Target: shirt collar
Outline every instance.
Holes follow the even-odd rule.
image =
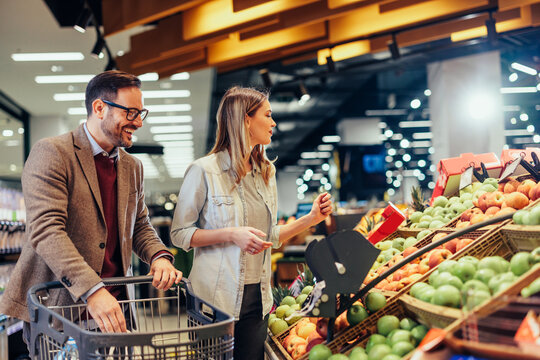
[[[90,133],[87,127],[87,123],[85,122],[83,126],[86,134],[91,145],[93,156],[100,154],[107,156],[116,160],[118,159],[119,153],[118,146],[117,148],[116,146],[110,154],[103,150]]]

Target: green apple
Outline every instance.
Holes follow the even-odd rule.
[[[391,347],[386,344],[375,344],[368,353],[368,360],[380,360],[384,358],[387,355],[392,353],[392,351]]]
[[[288,305],[290,306],[296,303],[295,298],[291,296],[285,296],[282,300],[280,304],[281,305]]]
[[[449,200],[444,196],[439,196],[435,198],[433,202],[433,207],[445,207]]]
[[[308,359],[311,360],[327,360],[331,355],[332,357],[332,352],[326,345],[322,344],[318,344],[314,346],[313,346],[309,352],[309,355]]]
[[[416,298],[422,301],[430,303],[431,302],[436,290],[434,287],[430,286],[420,290],[417,295]]]
[[[462,203],[467,200],[472,200],[472,193],[468,192],[464,193],[460,195],[460,200]]]
[[[499,284],[498,285],[495,289],[494,291],[494,295],[508,288],[513,285],[513,282],[506,281],[508,282],[503,282]]]
[[[428,222],[428,223],[432,221],[433,219],[434,218],[430,215],[423,215],[420,219],[419,225],[420,224],[424,222]]]
[[[346,317],[348,322],[351,326],[357,325],[358,324],[368,317],[368,314],[366,310],[363,306],[359,305],[353,305],[348,309]]]
[[[451,285],[442,285],[436,289],[432,299],[432,303],[436,305],[459,308],[461,303],[461,295],[459,289]]]
[[[444,285],[451,285],[455,287],[460,290],[463,286],[463,281],[458,277],[454,275],[447,281],[448,282]]]
[[[436,269],[429,275],[428,279],[428,283],[433,286],[434,286],[435,282],[436,279],[441,272],[437,269]]]
[[[389,354],[383,357],[381,360],[400,360],[402,357],[393,353],[392,353],[390,354]]]
[[[525,273],[530,270],[533,264],[533,259],[531,255],[527,252],[518,252],[512,256],[510,263],[510,268],[513,273],[517,276],[519,276]]]
[[[511,283],[515,281],[516,277],[512,272],[505,272],[507,273],[498,274],[493,277],[488,283],[489,288],[492,290],[492,293],[495,293],[499,291],[499,288],[502,283]]]
[[[484,284],[488,284],[491,279],[497,274],[493,269],[489,268],[482,268],[484,269],[479,269],[475,274],[474,279],[481,280]]]
[[[438,229],[444,227],[444,226],[446,222],[445,220],[444,222],[440,220],[435,220],[431,222],[428,227],[430,229]]]
[[[347,355],[341,354],[333,354],[326,360],[347,360],[349,359]]]
[[[383,315],[377,322],[377,329],[378,333],[384,336],[388,335],[392,330],[400,328],[399,327],[399,320],[396,316],[390,315]]]
[[[400,328],[406,330],[410,331],[411,330],[416,326],[419,324],[415,322],[415,321],[411,319],[406,317],[407,318],[403,318],[400,322]]]
[[[448,202],[445,207],[448,208],[450,208],[453,204],[460,203],[461,203],[460,198],[456,196],[449,198]]]
[[[473,279],[476,271],[476,267],[472,264],[468,262],[459,262],[453,267],[452,272],[452,274],[458,277],[463,283],[469,280]]]
[[[416,237],[418,241],[419,240],[420,240],[427,235],[431,233],[431,231],[429,230],[423,230],[419,232]]]
[[[523,216],[528,213],[527,210],[519,210],[515,212],[512,217],[514,223],[517,224],[522,225],[523,223]]]
[[[422,282],[418,282],[418,283],[413,284],[409,292],[411,296],[416,297],[420,290],[421,290],[427,287],[430,287],[430,285],[426,283]]]
[[[424,212],[416,211],[409,216],[409,220],[413,223],[418,223],[421,217],[425,214],[422,213]]]
[[[451,212],[454,217],[464,212],[467,208],[466,206],[459,202],[454,204],[450,207]]]
[[[433,214],[434,208],[435,207],[428,207],[424,209],[423,214],[425,215],[429,215],[431,216]]]
[[[470,200],[465,200],[463,203],[464,206],[468,209],[473,207],[474,206],[473,201],[469,199]]]
[[[473,184],[469,185],[459,191],[460,195],[460,196],[466,194],[471,194],[473,193],[473,189],[472,185]]]
[[[281,305],[276,308],[275,313],[277,317],[282,319],[285,315],[285,314],[290,308],[290,306],[288,305]]]
[[[425,326],[423,325],[419,325],[417,326],[411,330],[411,334],[415,339],[417,343],[420,343],[427,333],[429,329]]]
[[[401,341],[396,343],[392,346],[392,353],[401,357],[405,356],[405,355],[414,350],[414,345],[410,343],[412,342],[405,341]]]
[[[495,272],[498,273],[502,273],[505,271],[505,267],[503,263],[500,260],[500,259],[494,256],[492,256],[481,259],[478,264],[478,270],[487,268],[491,269]]]
[[[300,306],[301,307],[307,298],[308,296],[308,294],[305,294],[301,293],[301,294],[297,296],[295,300],[296,300],[296,304],[299,304]]]
[[[473,193],[473,202],[477,201],[480,196],[485,193],[487,192],[483,190],[478,190]]]
[[[491,298],[489,291],[475,290],[473,290],[467,294],[464,298],[464,306],[469,310],[471,310],[477,306],[487,301]]]
[[[386,337],[380,334],[374,334],[370,336],[366,344],[366,348],[365,349],[368,354],[374,346],[378,344],[386,344]]]
[[[510,271],[510,262],[502,257],[497,255],[496,254],[495,258],[499,259],[500,263],[501,263],[501,267],[504,269],[503,272],[507,272]]]
[[[270,330],[274,336],[286,330],[289,326],[289,325],[285,320],[281,319],[278,319],[274,321],[273,322],[270,326]]]
[[[381,309],[385,306],[386,306],[386,297],[381,293],[377,291],[372,291],[367,295],[365,304],[366,304],[367,309],[372,313],[373,313]]]
[[[397,343],[403,341],[411,343],[415,340],[414,339],[411,334],[410,331],[402,329],[396,329],[392,334],[387,337],[386,342],[388,345],[392,346]]]
[[[313,287],[314,286],[308,285],[306,286],[302,289],[301,294],[307,294],[309,295],[313,289]]]
[[[472,279],[473,280],[469,280],[463,284],[461,291],[466,297],[470,293],[468,292],[477,291],[484,291],[489,293],[490,291],[489,287],[484,283],[480,280]]]
[[[414,237],[410,237],[406,238],[403,245],[403,249],[406,249],[415,245],[418,240]]]
[[[458,263],[467,262],[471,264],[477,269],[479,261],[477,258],[469,255],[468,255],[458,259]]]
[[[377,244],[380,244],[380,250],[383,251],[390,249],[392,246],[392,241],[388,240],[384,241],[382,241]]]
[[[456,266],[458,262],[454,260],[445,260],[438,265],[438,269],[440,273],[445,272],[452,272],[452,269]]]
[[[497,186],[495,186],[491,184],[483,184],[480,188],[479,190],[482,190],[488,192],[493,192],[497,190]]]
[[[397,237],[399,238],[395,238],[392,242],[392,247],[399,250],[399,251],[403,251],[404,247],[404,245],[405,239],[401,237]]]
[[[486,178],[483,182],[483,184],[490,184],[497,188],[498,186],[498,180],[495,178],[494,178],[488,177],[490,178]]]
[[[472,187],[472,192],[474,195],[474,192],[478,191],[483,184],[480,182],[473,182]]]
[[[540,225],[540,206],[535,206],[534,208],[529,211],[529,219],[530,225]]]
[[[526,287],[522,289],[521,294],[522,296],[526,298],[531,296],[539,292],[540,292],[540,278],[537,278],[530,284]]]
[[[361,347],[355,347],[351,352],[349,355],[349,360],[368,360],[368,356],[364,349]]]
[[[449,283],[454,276],[450,273],[446,272],[440,272],[434,279],[433,284],[432,282],[433,287],[437,288],[443,285],[445,285]]]
[[[540,247],[536,247],[531,253],[531,258],[532,260],[535,264],[540,262]]]

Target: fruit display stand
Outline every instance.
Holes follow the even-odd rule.
[[[512,239],[512,241],[516,246],[518,248],[523,251],[531,251],[537,247],[540,242],[540,225],[517,225],[510,222],[501,227],[502,236],[506,238]]]
[[[447,259],[450,260],[457,260],[466,256],[472,256],[479,259],[491,256],[500,256],[509,261],[513,255],[521,251],[531,251],[540,245],[540,233],[536,232],[528,231],[528,236],[523,241],[523,233],[509,232],[504,226],[500,226],[497,230],[488,232],[466,248]],[[453,321],[464,317],[463,312],[458,309],[435,305],[404,295],[398,294],[408,310],[412,312],[426,323],[433,327],[444,327]],[[537,273],[538,269],[532,269],[517,279],[514,284],[519,287],[521,283],[527,285],[527,281],[532,281],[530,277],[532,273]],[[432,269],[416,282],[426,282],[435,269]],[[479,307],[489,306],[491,300]],[[492,298],[492,300],[500,296],[501,292]]]
[[[537,266],[523,276],[511,286],[502,291],[498,296],[493,298],[487,303],[477,308],[466,318],[451,325],[444,343],[454,351],[461,353],[467,352],[480,357],[486,357],[492,359],[517,359],[521,360],[534,359],[540,359],[540,352],[531,349],[519,347],[514,336],[523,319],[529,310],[534,310],[537,315],[540,311],[540,297],[523,298],[518,296],[524,287],[540,277],[540,267]]]

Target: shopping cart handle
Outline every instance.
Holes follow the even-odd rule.
[[[115,286],[132,284],[149,283],[153,281],[153,275],[142,275],[141,276],[115,277],[103,279],[102,280],[105,286]],[[183,277],[180,283],[184,283],[185,287],[192,293],[192,289],[190,281],[187,278]]]

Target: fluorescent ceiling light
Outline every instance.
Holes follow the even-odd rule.
[[[53,99],[56,101],[78,101],[85,100],[85,93],[58,93],[53,95]]]
[[[408,110],[404,109],[386,109],[382,110],[366,110],[365,114],[367,115],[365,116],[395,116],[406,115],[408,114]]]
[[[153,140],[157,142],[171,140],[171,141],[180,140],[191,140],[193,139],[193,135],[189,133],[185,133],[187,134],[161,134],[155,135],[153,136]]]
[[[190,74],[187,72],[181,72],[183,73],[178,73],[171,76],[170,79],[171,80],[188,80],[190,78]]]
[[[147,105],[146,108],[151,112],[164,112],[183,111],[190,111],[191,109],[191,105],[189,104],[171,104],[167,105]]]
[[[301,154],[301,158],[304,159],[310,159],[323,158],[327,158],[331,157],[331,153],[329,152],[302,152]]]
[[[534,137],[529,137],[531,136],[527,137],[517,138],[513,139],[513,142],[516,144],[526,144],[533,143],[534,141]]]
[[[143,97],[146,98],[178,98],[189,97],[190,95],[190,91],[188,90],[154,90],[152,91],[143,91]]]
[[[319,165],[323,163],[323,160],[321,159],[301,159],[297,161],[298,165],[310,166],[311,165]]]
[[[149,124],[164,124],[168,123],[170,124],[181,123],[185,123],[192,122],[192,116],[190,115],[167,116],[153,116],[150,114],[146,120],[145,118],[145,122]]]
[[[504,136],[530,136],[530,132],[525,129],[511,129],[509,130],[505,130],[503,133]]]
[[[519,105],[503,105],[503,111],[508,112],[517,112],[521,110]]]
[[[336,135],[332,135],[328,136],[324,136],[322,137],[322,141],[325,143],[336,143],[340,142],[341,139],[340,136]]]
[[[427,148],[431,147],[431,141],[414,141],[410,143],[410,147],[415,148]]]
[[[39,84],[43,84],[76,83],[87,83],[96,75],[49,75],[45,76],[35,76],[35,82]]]
[[[322,151],[333,151],[334,147],[333,145],[326,144],[322,144],[317,147],[317,150]]]
[[[193,141],[189,140],[184,140],[186,141],[162,141],[158,143],[163,146],[165,151],[168,149],[166,148],[185,147],[193,147]]]
[[[399,127],[403,128],[407,128],[426,127],[430,127],[432,126],[432,122],[430,120],[426,120],[424,121],[403,121],[398,123]]]
[[[22,62],[25,61],[78,61],[84,60],[84,55],[80,52],[58,52],[54,53],[20,53],[12,54],[11,57],[14,61]]]
[[[433,138],[433,134],[430,132],[423,132],[419,133],[413,133],[412,135],[413,139],[419,140],[424,139],[431,139]]]
[[[514,61],[511,65],[512,68],[519,71],[529,74],[534,76],[538,74],[537,70],[519,63],[515,62]]]
[[[139,80],[142,81],[156,81],[159,79],[159,75],[155,72],[151,72],[153,73],[146,73],[138,76]]]
[[[500,89],[501,94],[524,93],[536,93],[537,91],[536,87],[504,87]]]
[[[181,133],[192,132],[194,128],[190,125],[178,125],[176,126],[154,126],[150,127],[150,132],[154,134],[167,133]]]

